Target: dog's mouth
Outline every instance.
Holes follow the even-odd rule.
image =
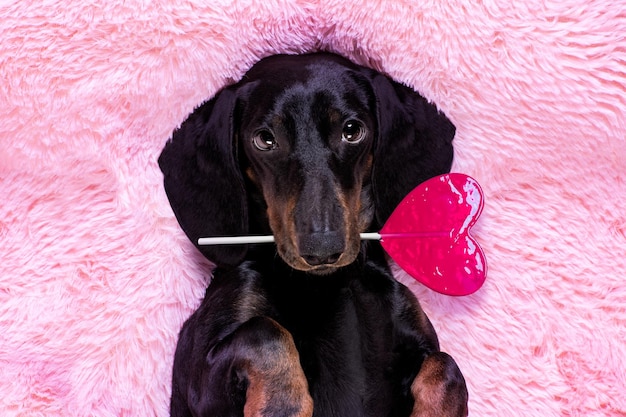
[[[279,255],[288,265],[297,270],[323,275],[331,273],[354,262],[360,251],[360,232],[361,226],[358,214],[349,215],[355,211],[349,210],[345,212],[345,220],[339,223],[343,226],[337,231],[309,232],[298,232],[293,216],[285,216],[272,227]]]
[[[288,265],[297,270],[322,275],[331,274],[339,268],[346,266],[355,261],[360,249],[360,239],[357,232],[356,237],[343,233],[316,233],[308,235],[275,236],[278,252],[281,257]]]

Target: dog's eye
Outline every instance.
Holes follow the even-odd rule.
[[[359,142],[365,137],[366,133],[365,129],[361,122],[354,120],[348,120],[344,125],[342,135],[342,140],[346,142],[354,144]]]
[[[253,144],[258,150],[263,151],[269,151],[277,148],[278,144],[274,136],[270,131],[266,130],[261,130],[255,134],[252,140]]]

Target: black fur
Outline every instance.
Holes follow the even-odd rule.
[[[194,111],[167,143],[159,160],[165,179],[165,189],[180,225],[195,244],[199,237],[274,233],[277,245],[197,246],[200,251],[218,266],[202,304],[182,327],[175,357],[171,409],[172,416],[310,416],[400,416],[465,415],[467,394],[462,375],[452,359],[440,352],[436,333],[413,295],[392,277],[378,242],[363,243],[358,239],[358,232],[379,230],[403,196],[424,180],[449,171],[453,154],[452,141],[455,129],[448,119],[420,95],[378,73],[331,54],[312,54],[296,56],[273,56],[260,61],[236,84],[226,88]],[[416,379],[425,360],[428,364],[421,378]]]

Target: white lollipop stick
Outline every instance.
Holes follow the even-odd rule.
[[[219,237],[207,237],[198,239],[198,245],[212,245],[235,244],[269,243],[274,242],[274,235],[263,235],[261,236],[241,236]],[[382,236],[378,233],[361,233],[360,236],[362,240],[380,240]]]

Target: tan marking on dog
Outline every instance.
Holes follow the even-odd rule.
[[[265,195],[265,197],[268,207],[268,217],[271,229],[274,235],[277,249],[283,260],[295,269],[306,271],[313,269],[298,254],[298,247],[295,226],[294,214],[297,201],[297,196],[290,196],[287,201],[281,202]]]
[[[250,167],[248,167],[245,171],[247,177],[254,183],[258,185],[258,181],[256,175],[256,174],[252,168]]]
[[[413,409],[410,417],[466,417],[468,414],[467,401],[467,392],[465,386],[448,381],[446,374],[449,371],[439,357],[434,356],[430,356],[425,359],[419,372],[412,384],[411,391],[415,401]]]
[[[280,329],[280,338],[268,349],[267,345],[256,350],[256,357],[248,359],[245,364],[248,375],[249,385],[247,390],[244,411],[244,417],[267,417],[266,410],[270,404],[274,407],[279,407],[284,411],[293,409],[292,417],[310,417],[313,413],[313,401],[310,395],[307,381],[300,364],[299,355],[292,337],[283,327],[276,323],[276,327]]]
[[[344,232],[346,244],[345,250],[337,263],[337,266],[343,266],[352,263],[358,255],[360,251],[360,238],[359,234],[361,230],[359,218],[360,208],[360,184],[349,193],[345,193],[337,186],[335,192],[342,207],[343,211],[345,228]]]

